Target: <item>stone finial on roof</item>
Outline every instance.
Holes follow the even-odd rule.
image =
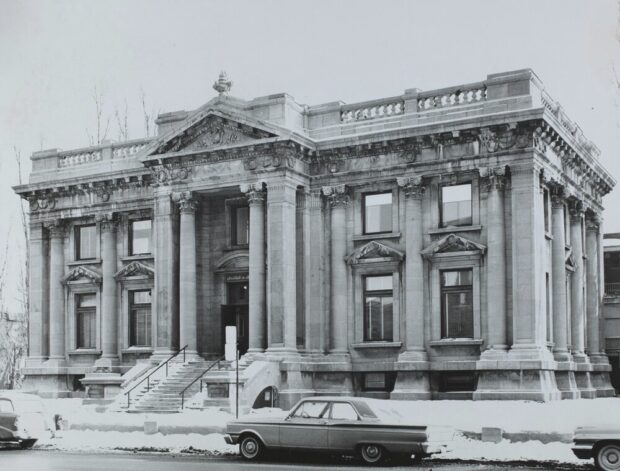
[[[213,87],[220,95],[227,94],[230,90],[233,84],[233,83],[228,77],[225,71],[221,71],[218,80],[214,82]]]

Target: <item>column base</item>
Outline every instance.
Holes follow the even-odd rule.
[[[121,391],[122,378],[119,373],[103,372],[88,373],[80,382],[86,387],[88,398],[108,399],[112,399],[118,395]]]
[[[397,400],[430,400],[432,396],[430,385],[430,371],[418,370],[402,370],[398,371],[395,385],[393,390],[390,394],[390,399]],[[428,362],[419,362],[418,367],[428,366]],[[403,367],[410,366],[414,366],[409,364],[402,364]]]
[[[48,360],[41,365],[45,368],[52,369],[65,368],[67,365],[66,358],[64,357],[52,357],[50,356]]]
[[[568,350],[560,350],[556,351],[553,351],[553,354],[555,361],[560,362],[572,362],[572,356]]]
[[[264,353],[265,359],[272,361],[276,361],[287,360],[291,359],[292,360],[300,358],[299,351],[295,348],[280,346],[276,347],[269,347]]]
[[[581,398],[581,393],[578,388],[575,377],[574,364],[567,362],[559,362],[557,365],[557,369],[555,373],[556,384],[561,394],[561,399],[577,399]]]
[[[116,373],[120,372],[120,359],[116,356],[103,356],[95,361],[94,366],[94,371],[97,373]]]

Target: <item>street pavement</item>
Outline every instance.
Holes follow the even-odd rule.
[[[593,470],[591,463],[577,466],[571,465],[501,464],[489,464],[436,461],[431,460],[418,465],[407,465],[399,464],[391,466],[369,467],[355,461],[340,459],[311,456],[287,455],[276,456],[258,463],[248,463],[237,457],[184,456],[159,454],[119,453],[98,454],[90,453],[68,453],[49,451],[25,450],[5,450],[0,450],[0,469],[23,471],[154,471],[227,471],[269,469],[273,471],[286,470],[301,470],[315,471],[327,468],[331,471],[368,470],[388,470],[399,471],[403,470],[436,471],[444,470],[459,471],[530,471],[548,469],[559,470]]]

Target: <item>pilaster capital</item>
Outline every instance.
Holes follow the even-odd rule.
[[[261,182],[257,182],[245,184],[240,184],[240,189],[242,193],[246,194],[248,201],[249,205],[263,205],[265,200],[265,195],[264,184],[261,180]]]
[[[401,187],[404,192],[406,198],[417,199],[421,199],[427,187],[423,183],[423,176],[415,176],[413,177],[401,177],[397,178],[397,183],[399,187]]]
[[[180,212],[186,214],[191,214],[195,213],[198,205],[198,201],[194,198],[192,192],[188,191],[181,192],[173,192],[171,197],[174,203],[178,204]]]
[[[583,201],[578,198],[574,197],[568,200],[569,204],[569,210],[571,218],[573,222],[579,222],[583,216],[585,212]]]
[[[505,188],[507,177],[506,167],[499,166],[501,167],[488,167],[480,169],[481,185],[481,189],[486,192],[503,190]]]
[[[551,198],[552,207],[556,209],[563,208],[566,198],[565,186],[560,182],[556,180],[550,180],[547,185],[548,186]]]
[[[65,237],[67,230],[68,225],[66,221],[61,219],[56,219],[45,224],[45,228],[49,231],[50,238],[55,239],[60,239]]]
[[[586,223],[586,230],[590,232],[598,232],[602,221],[598,214],[588,211],[585,213],[586,217],[585,221]]]
[[[101,232],[114,232],[118,229],[119,218],[117,214],[113,213],[104,213],[95,215],[95,221],[100,224]]]
[[[350,198],[348,194],[347,189],[345,183],[340,185],[330,186],[324,186],[322,189],[323,195],[327,197],[329,203],[332,208],[339,207],[346,207],[350,202]]]

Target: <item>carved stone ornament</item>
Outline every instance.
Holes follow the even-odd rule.
[[[406,257],[404,253],[394,248],[388,246],[376,241],[371,241],[357,249],[348,256],[346,258],[347,263],[351,265],[375,259],[383,259],[388,258],[397,261],[402,261]]]
[[[415,176],[413,177],[401,177],[397,178],[397,183],[403,190],[406,198],[421,199],[427,187],[423,185],[423,178],[420,176]]]
[[[504,189],[506,182],[506,167],[500,167],[489,167],[480,169],[481,184],[481,188],[483,191],[502,190]]]
[[[105,213],[101,214],[95,214],[95,221],[100,223],[101,231],[104,232],[114,231],[117,229],[119,220],[118,216],[114,213]]]
[[[565,187],[562,183],[556,180],[549,180],[548,186],[551,198],[552,208],[563,208],[566,196]]]
[[[118,280],[121,279],[136,276],[140,276],[150,278],[148,279],[153,279],[155,274],[154,269],[138,261],[134,261],[123,267],[114,274],[114,278]]]
[[[599,215],[595,213],[589,211],[587,212],[586,213],[586,229],[589,231],[598,231],[600,227],[601,221],[601,219]]]
[[[180,182],[188,179],[191,173],[191,168],[186,166],[174,167],[166,165],[156,165],[149,168],[154,175],[153,181],[154,185],[167,185],[173,183]]]
[[[324,186],[322,189],[324,195],[326,196],[331,207],[347,206],[350,202],[350,198],[347,192],[346,185],[342,184],[343,185],[329,186]]]
[[[481,128],[479,136],[481,146],[488,152],[493,153],[497,151],[499,147],[499,143],[498,138],[496,133],[492,131],[488,128]]]
[[[213,85],[213,89],[217,91],[219,95],[228,94],[233,84],[233,83],[228,77],[226,71],[221,71],[218,79]]]
[[[265,197],[266,193],[264,190],[264,184],[262,181],[249,184],[244,184],[240,185],[240,189],[242,193],[246,194],[248,201],[249,205],[258,204],[263,204]]]
[[[486,246],[457,235],[455,234],[450,234],[436,241],[420,252],[424,258],[432,258],[435,254],[466,252],[478,252],[482,255],[486,250]]]
[[[77,266],[70,271],[62,280],[63,285],[73,281],[77,281],[81,279],[85,279],[89,282],[95,284],[101,284],[102,278],[100,274],[94,270],[85,266]]]
[[[171,196],[173,201],[178,204],[181,213],[194,213],[196,210],[198,205],[198,201],[194,198],[192,192],[186,191],[182,192],[173,192]]]
[[[30,212],[36,212],[41,211],[50,210],[54,209],[56,205],[56,196],[53,194],[45,194],[41,195],[34,195],[27,198],[30,204]]]
[[[64,238],[66,234],[67,228],[68,227],[66,221],[59,219],[53,221],[45,224],[45,226],[48,230],[51,238]]]
[[[582,200],[578,198],[574,197],[568,200],[569,204],[568,206],[570,215],[573,222],[580,221],[583,216],[585,212],[585,208]]]

